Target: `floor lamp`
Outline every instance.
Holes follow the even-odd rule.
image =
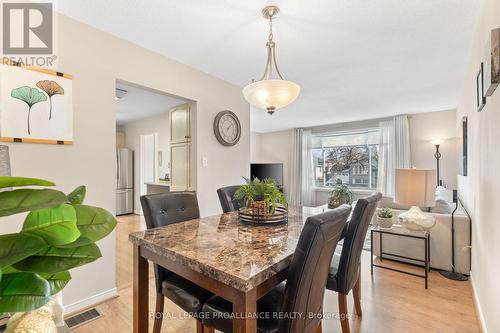
[[[432,142],[436,149],[434,156],[436,159],[436,163],[437,181],[437,186],[439,186],[441,185],[440,180],[440,166],[439,161],[442,155],[441,154],[439,150],[441,143],[442,145],[442,140],[435,140]]]
[[[468,280],[468,276],[464,274],[456,272],[455,271],[455,232],[454,215],[458,208],[458,203],[459,205],[458,199],[457,190],[453,190],[453,201],[455,204],[455,208],[451,214],[452,218],[451,228],[452,244],[452,270],[450,271],[439,271],[440,274],[445,277],[452,280],[459,281],[466,281]]]

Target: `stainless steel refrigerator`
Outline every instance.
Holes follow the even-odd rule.
[[[116,153],[117,163],[116,182],[117,180],[116,195],[116,215],[120,215],[133,213],[134,209],[134,195],[133,172],[134,154],[132,150],[127,148],[118,148]]]

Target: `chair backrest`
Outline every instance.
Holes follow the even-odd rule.
[[[376,193],[358,200],[345,230],[344,237],[337,275],[338,292],[346,294],[354,287],[359,273],[359,266],[361,255],[369,226],[379,201],[382,197],[382,193]]]
[[[229,186],[217,189],[217,193],[224,213],[235,211],[244,206],[244,200],[235,200],[234,195],[237,190],[240,186],[236,185],[234,186]]]
[[[198,218],[200,217],[198,202],[195,192],[167,192],[165,193],[153,194],[141,196],[140,200],[146,223],[148,229],[159,227],[171,224]]]
[[[351,206],[343,205],[337,209],[313,216],[307,219],[302,231],[290,266],[286,284],[283,304],[281,309],[286,319],[280,320],[279,332],[288,333],[315,333],[322,318],[318,316],[322,311],[323,299],[330,265],[336,246],[351,210]],[[295,314],[304,314],[292,319],[291,315]]]
[[[195,219],[200,217],[198,202],[195,192],[167,192],[165,193],[153,194],[141,196],[140,200],[146,223],[147,229],[150,229],[190,220]],[[161,293],[161,285],[163,281],[168,275],[172,274],[168,269],[154,264],[156,288],[158,293]]]

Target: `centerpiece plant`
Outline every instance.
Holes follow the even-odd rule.
[[[331,195],[328,201],[328,208],[333,209],[338,207],[342,205],[343,204],[351,204],[352,202],[352,193],[348,186],[341,184],[337,184],[330,193]]]
[[[276,208],[280,205],[287,208],[287,202],[282,192],[276,184],[274,180],[268,179],[261,180],[257,178],[250,180],[245,178],[246,184],[243,185],[235,192],[234,197],[235,200],[244,200],[246,208],[251,208],[254,214],[261,215],[275,214]]]
[[[90,263],[101,257],[101,252],[95,243],[109,234],[116,227],[116,218],[104,209],[83,204],[86,188],[82,185],[67,195],[60,191],[46,187],[56,186],[52,182],[40,179],[12,177],[0,177],[0,224],[3,217],[27,212],[21,230],[17,233],[0,235],[0,313],[25,312],[36,309],[44,305],[65,287],[71,278],[70,269]]]

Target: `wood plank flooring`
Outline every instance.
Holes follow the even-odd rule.
[[[423,279],[375,268],[373,279],[370,273],[370,261],[369,252],[364,251],[362,258],[362,305],[363,315],[362,319],[352,315],[350,323],[352,333],[418,333],[422,332],[451,333],[474,333],[480,331],[473,302],[470,282],[458,282],[445,279],[435,271],[430,272],[429,289],[425,291]],[[132,332],[132,247],[128,239],[128,233],[146,228],[142,217],[134,215],[119,217],[116,235],[117,239],[117,286],[120,296],[99,305],[105,316],[73,331],[77,333],[111,333]],[[195,333],[196,324],[194,319],[186,318],[181,309],[168,300],[165,300],[165,311],[169,316],[163,322],[162,333]],[[324,311],[333,317],[338,312],[337,295],[332,292],[327,292],[325,298]],[[323,333],[341,332],[339,321],[335,318],[323,319]],[[154,278],[150,283],[150,309],[154,309]],[[352,296],[348,297],[350,313],[354,314]],[[400,268],[411,269],[408,265],[392,264]],[[149,275],[153,277],[152,268]]]

